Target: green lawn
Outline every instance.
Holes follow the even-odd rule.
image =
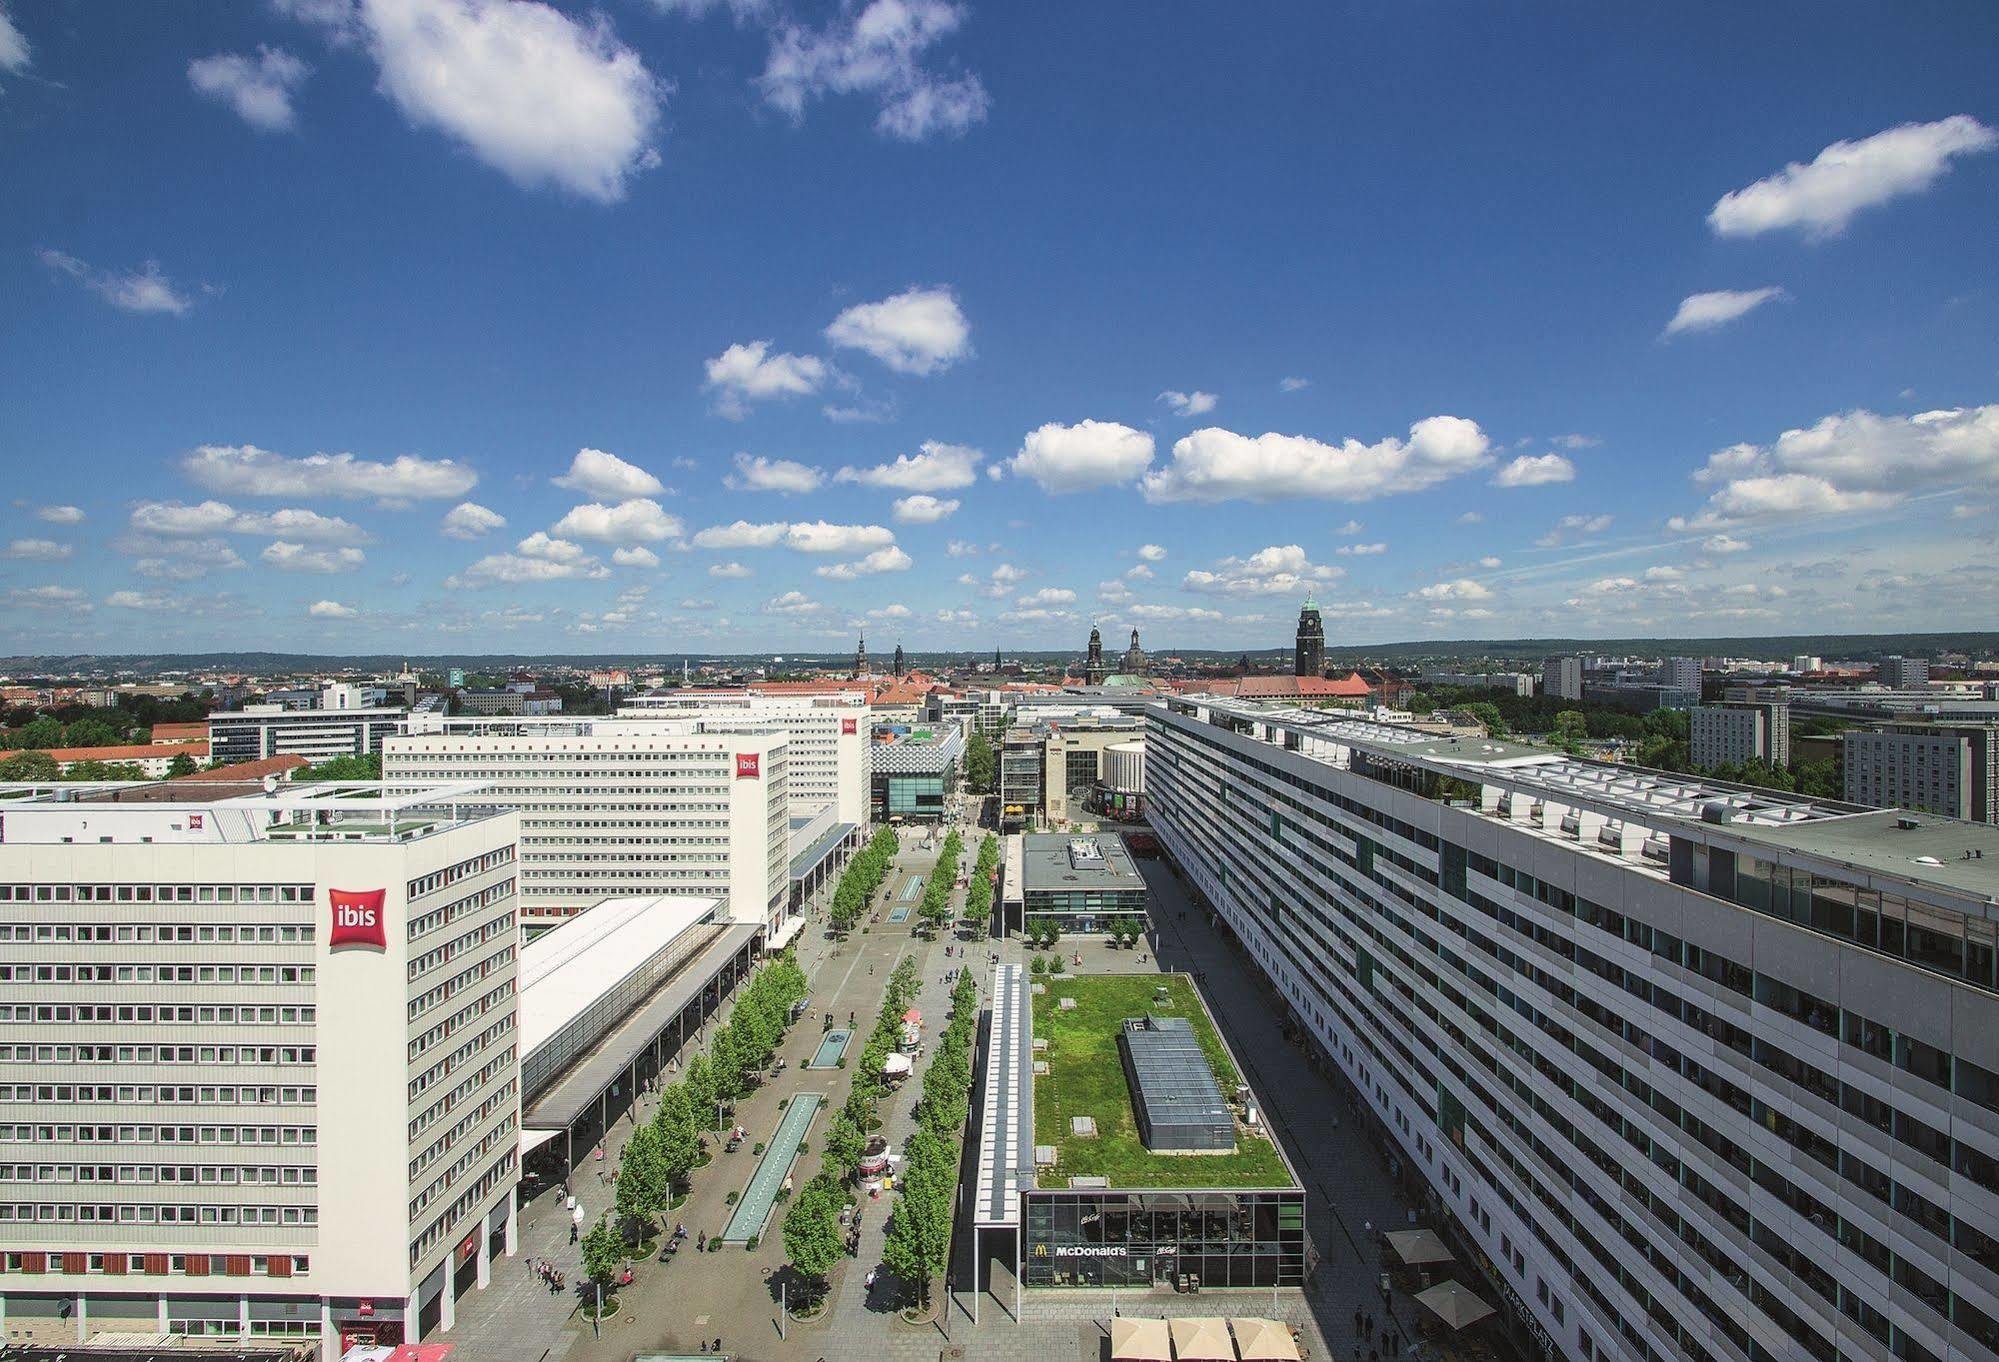
[[[1034,1036],[1047,1041],[1048,1074],[1034,1078],[1035,1142],[1058,1146],[1058,1163],[1040,1174],[1041,1187],[1064,1187],[1071,1176],[1104,1176],[1113,1187],[1288,1187],[1293,1179],[1274,1146],[1263,1136],[1241,1136],[1234,1154],[1177,1155],[1151,1153],[1140,1141],[1117,1041],[1123,1019],[1148,1014],[1189,1016],[1225,1095],[1233,1091],[1238,1076],[1191,981],[1184,974],[1055,976],[1046,978],[1047,991],[1033,998]],[[1070,1135],[1071,1116],[1094,1116],[1099,1133],[1094,1139]],[[1077,1008],[1065,1011],[1058,1003],[1064,996],[1076,998]],[[1164,984],[1170,1000],[1154,1002],[1155,988]]]

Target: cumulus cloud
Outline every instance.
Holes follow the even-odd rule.
[[[1752,546],[1748,542],[1726,534],[1717,534],[1704,539],[1700,545],[1705,552],[1721,555],[1731,554],[1746,551]]]
[[[1167,557],[1167,550],[1158,544],[1147,543],[1140,546],[1137,551],[1137,557],[1146,562],[1158,562]]]
[[[835,346],[862,350],[895,371],[925,376],[942,371],[971,354],[969,325],[952,291],[948,287],[911,288],[883,300],[855,305],[843,310],[825,330],[826,339]]]
[[[961,502],[957,499],[942,499],[926,494],[916,494],[896,499],[893,504],[894,519],[904,523],[921,524],[937,523],[953,514],[960,508]]]
[[[1390,436],[1369,446],[1351,438],[1336,446],[1307,437],[1269,433],[1253,438],[1211,426],[1191,433],[1174,444],[1171,464],[1144,477],[1144,496],[1152,502],[1246,500],[1263,501],[1316,498],[1362,501],[1387,495],[1420,491],[1484,465],[1489,457],[1490,442],[1475,421],[1451,416],[1432,416],[1413,424],[1407,441]]]
[[[834,94],[861,94],[877,100],[876,131],[899,140],[919,141],[935,133],[957,135],[985,119],[991,101],[976,74],[947,75],[925,65],[928,51],[957,30],[964,21],[965,9],[946,0],[874,0],[861,9],[846,6],[821,29],[785,22],[773,27],[766,67],[755,83],[766,102],[798,121],[810,100]],[[751,0],[730,0],[738,16],[763,10]]]
[[[507,523],[505,517],[479,504],[466,501],[459,504],[446,514],[441,523],[441,532],[447,537],[462,540],[475,539],[504,527]]]
[[[651,550],[641,546],[619,547],[612,553],[612,561],[616,566],[641,568],[658,568],[660,561],[659,557]]]
[[[1980,407],[1930,411],[1903,418],[1859,410],[1825,417],[1811,427],[1785,431],[1769,446],[1738,444],[1716,452],[1694,477],[1717,488],[1697,514],[1668,521],[1673,531],[1721,531],[1741,522],[1767,518],[1881,509],[1916,493],[1990,484],[1999,477],[1999,403]]]
[[[1130,481],[1146,471],[1155,452],[1152,436],[1122,424],[1087,419],[1071,426],[1050,422],[1026,434],[1020,449],[1006,465],[1014,474],[1031,479],[1051,494],[1069,493]]]
[[[1334,552],[1343,556],[1375,556],[1384,554],[1389,546],[1384,542],[1342,544]]]
[[[566,473],[550,480],[556,485],[599,499],[616,500],[664,495],[667,489],[653,474],[608,452],[587,447],[579,449]]]
[[[263,562],[279,571],[324,574],[331,574],[356,570],[365,564],[365,555],[361,549],[350,547],[313,548],[298,542],[276,541],[266,547],[260,556]]]
[[[1182,587],[1191,592],[1232,596],[1299,595],[1318,584],[1334,582],[1345,573],[1343,568],[1314,564],[1301,545],[1270,545],[1244,558],[1229,556],[1218,561],[1213,570],[1190,570],[1183,578]]]
[[[1217,395],[1202,391],[1183,392],[1178,390],[1166,390],[1159,394],[1158,400],[1166,402],[1175,414],[1182,417],[1198,416],[1213,411],[1219,401]]]
[[[786,528],[784,542],[787,547],[800,552],[842,554],[886,548],[894,543],[894,532],[882,526],[837,524],[822,521],[796,522]]]
[[[1288,393],[1302,390],[1310,386],[1311,382],[1308,378],[1288,376],[1280,380],[1279,385],[1280,391]]]
[[[758,523],[738,520],[728,525],[707,527],[697,532],[690,541],[695,548],[728,550],[773,547],[782,540],[788,527],[784,522]]]
[[[10,559],[22,561],[55,561],[69,558],[73,551],[70,545],[42,538],[16,538],[8,544],[3,556]]]
[[[818,489],[826,478],[821,469],[799,462],[738,452],[733,457],[735,472],[725,477],[725,484],[733,490],[752,492],[774,492],[786,494],[804,494]]]
[[[0,69],[13,74],[25,70],[30,63],[31,55],[29,44],[4,9],[0,9]]]
[[[883,607],[871,609],[866,612],[870,618],[886,620],[905,620],[912,617],[913,613],[909,607],[900,603],[892,603]]]
[[[1443,581],[1421,588],[1413,594],[1421,599],[1432,601],[1472,601],[1490,599],[1494,594],[1491,589],[1472,579],[1458,579]]]
[[[1784,289],[1774,286],[1750,290],[1732,291],[1727,290],[1697,293],[1684,298],[1664,329],[1663,335],[1669,337],[1687,332],[1700,332],[1716,329],[1740,318],[1768,302],[1786,300],[1790,297]]]
[[[976,556],[981,552],[977,544],[967,540],[951,539],[947,545],[947,555],[954,558]]]
[[[120,310],[137,314],[184,315],[193,307],[193,298],[164,274],[156,261],[147,261],[136,271],[120,272],[97,269],[78,257],[50,249],[40,249],[35,253],[42,264],[54,273],[73,279]]]
[[[0,601],[10,608],[41,610],[61,610],[71,612],[87,612],[92,608],[84,593],[78,589],[52,584],[38,586],[9,588]]]
[[[1021,607],[1041,607],[1074,604],[1077,599],[1077,593],[1071,589],[1048,587],[1019,597],[1016,604]]]
[[[360,612],[353,607],[331,599],[322,599],[311,604],[307,610],[308,617],[316,619],[344,620],[356,618]]]
[[[407,453],[387,462],[366,460],[349,453],[317,454],[294,459],[247,444],[238,446],[200,445],[181,459],[182,471],[194,482],[212,491],[262,497],[296,497],[372,498],[391,503],[464,496],[478,480],[470,466],[448,459],[427,459]]]
[[[185,608],[186,602],[170,593],[157,591],[137,591],[126,589],[112,592],[105,599],[105,606],[116,609],[152,612],[180,611]]]
[[[554,534],[621,544],[675,540],[682,536],[684,528],[679,518],[665,512],[658,502],[648,498],[633,498],[611,505],[593,502],[575,506],[551,529]]]
[[[1030,575],[1025,569],[1003,562],[995,567],[987,577],[982,579],[968,573],[962,575],[957,579],[960,584],[968,587],[991,599],[1001,599],[1011,594],[1018,585]]]
[[[1955,115],[1935,122],[1903,124],[1858,141],[1838,141],[1824,148],[1810,164],[1790,163],[1779,172],[1723,196],[1707,216],[1710,226],[1718,235],[1747,237],[1779,229],[1799,229],[1814,238],[1840,234],[1857,212],[1930,188],[1950,167],[1954,158],[1988,151],[1999,144],[1999,134],[1969,115]]]
[[[214,499],[191,505],[175,501],[136,503],[130,515],[130,527],[137,534],[166,537],[203,536],[218,534],[272,535],[298,541],[327,542],[351,544],[369,542],[373,537],[353,523],[339,517],[331,517],[303,508],[282,508],[267,512],[242,511]]]
[[[1572,513],[1561,518],[1551,530],[1535,541],[1539,547],[1553,547],[1581,538],[1603,533],[1613,523],[1613,516],[1608,514]]]
[[[287,131],[296,124],[291,99],[310,74],[311,67],[285,50],[261,45],[255,58],[240,54],[217,54],[190,62],[187,77],[196,91],[228,106],[253,127],[265,131]]]
[[[784,593],[765,602],[762,608],[767,613],[786,615],[799,615],[815,613],[824,607],[801,591],[793,590]]]
[[[415,126],[442,132],[523,187],[550,185],[595,202],[612,203],[624,198],[630,178],[660,161],[652,144],[666,87],[647,70],[637,51],[621,43],[604,14],[574,18],[535,0],[290,0],[284,9],[323,28],[336,46],[360,45],[378,65],[377,89]]]
[[[1574,481],[1576,474],[1574,464],[1563,455],[1551,453],[1537,456],[1518,456],[1503,467],[1492,480],[1492,485],[1503,488],[1521,488]]]
[[[785,353],[770,354],[770,341],[761,340],[730,345],[722,354],[705,362],[706,388],[717,393],[717,412],[730,419],[743,419],[751,402],[809,395],[818,391],[827,378],[829,366],[817,357]]]
[[[1240,621],[1258,617],[1231,616],[1220,611],[1202,607],[1188,607],[1147,603],[1131,605],[1123,613],[1135,620],[1149,622],[1217,622],[1232,618]]]
[[[869,467],[842,467],[834,477],[837,482],[862,484],[914,492],[932,492],[958,489],[972,485],[976,481],[977,469],[982,456],[977,449],[932,440],[923,442],[918,454],[898,456],[893,462]]]
[[[136,533],[121,537],[113,546],[117,551],[134,557],[133,570],[140,575],[153,579],[185,582],[203,578],[211,572],[242,569],[245,562],[225,539],[210,537],[197,538],[169,537]]]
[[[46,523],[61,525],[74,525],[82,522],[86,518],[82,509],[73,505],[60,504],[40,507],[36,512],[36,518]]]
[[[708,566],[707,572],[710,577],[720,579],[743,579],[754,575],[752,569],[742,563],[733,561],[725,561]]]
[[[891,545],[869,553],[859,560],[819,566],[814,569],[815,575],[832,580],[852,580],[859,577],[907,570],[914,564],[909,555],[897,546]]]
[[[461,573],[447,578],[444,585],[451,589],[476,589],[495,585],[522,584],[567,580],[601,580],[609,575],[609,568],[577,544],[538,531],[517,542],[514,552],[489,555],[478,560]]]

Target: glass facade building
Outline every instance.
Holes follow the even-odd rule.
[[[1036,1191],[1025,1195],[1024,1282],[1029,1286],[1144,1287],[1178,1285],[1183,1277],[1196,1278],[1201,1287],[1269,1287],[1301,1284],[1304,1271],[1304,1192],[1299,1189],[1176,1191],[1070,1189]]]

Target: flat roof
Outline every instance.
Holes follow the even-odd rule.
[[[982,1227],[1019,1225],[1019,1192],[1034,1185],[1034,1156],[1032,1011],[1027,969],[1015,963],[995,966],[992,996],[986,1024],[986,1068],[982,1098],[975,1201],[975,1225]]]
[[[802,880],[831,855],[843,841],[857,830],[857,824],[838,822],[801,848],[795,840],[792,844],[792,854],[790,860],[790,878],[794,881]]]
[[[1235,1147],[1234,1119],[1187,1017],[1149,1016],[1127,1020],[1120,1035],[1136,1090],[1131,1095],[1148,1148],[1155,1150]]]
[[[1876,874],[1942,885],[1986,898],[1999,897],[1999,825],[1978,823],[1915,811],[1884,808],[1834,820],[1776,828],[1734,824],[1713,829],[1734,834],[1752,844],[1825,857]],[[1966,852],[1983,853],[1966,859]]]
[[[719,897],[689,896],[647,896],[609,899],[568,919],[520,948],[518,972],[519,1052],[523,1060],[633,971],[643,967],[690,928],[720,913],[726,905]]]
[[[0,783],[0,798],[8,812],[5,840],[16,843],[95,843],[140,840],[169,844],[234,844],[300,841],[406,841],[505,814],[480,781],[422,784],[357,781],[293,782],[266,790],[254,782],[238,786],[213,781],[195,785],[193,795],[183,795],[180,781],[144,782]]]
[[[1025,892],[1082,889],[1144,890],[1146,885],[1120,835],[1100,832],[1092,834],[1027,834],[1022,837],[1022,884]],[[1094,847],[1097,854],[1092,857],[1084,848]]]

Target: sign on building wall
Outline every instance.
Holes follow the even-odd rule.
[[[332,912],[329,946],[334,949],[350,946],[370,946],[386,949],[385,890],[355,891],[328,889]]]
[[[741,778],[758,778],[760,773],[760,754],[756,753],[736,754],[736,777]]]

